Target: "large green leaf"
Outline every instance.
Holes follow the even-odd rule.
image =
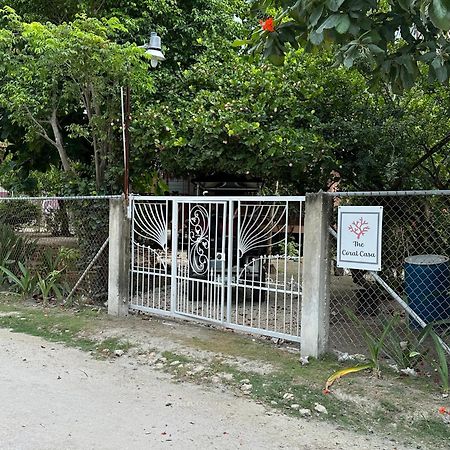
[[[329,9],[334,12],[338,11],[338,10],[345,0],[327,0],[327,2],[326,4]]]
[[[240,39],[236,40],[232,43],[233,48],[234,47],[241,47],[245,45],[251,44],[254,42],[251,40],[247,39],[243,39],[239,40]]]
[[[448,76],[448,73],[447,68],[443,61],[441,57],[437,57],[432,61],[431,66],[434,71],[436,78],[439,82],[443,83],[447,80]]]
[[[335,28],[338,33],[341,34],[345,34],[348,30],[351,24],[349,16],[346,14],[342,14]]]
[[[323,41],[324,37],[323,32],[313,31],[313,32],[309,34],[309,41],[314,45],[320,45]]]
[[[309,21],[310,26],[316,26],[318,22],[322,15],[323,11],[323,5],[319,5],[314,9],[313,10],[310,16]]]
[[[375,55],[380,55],[385,53],[383,49],[382,49],[378,46],[374,44],[370,44],[366,47]]]
[[[320,26],[317,30],[318,33],[322,33],[325,29],[331,29],[336,27],[339,23],[341,19],[341,15],[339,14],[334,14],[325,19],[325,20]]]
[[[349,68],[353,66],[355,60],[359,54],[357,45],[350,45],[346,51],[345,52],[343,58],[343,63],[344,67]]]
[[[429,15],[432,22],[436,27],[446,31],[450,30],[450,0],[433,0],[429,8]]]

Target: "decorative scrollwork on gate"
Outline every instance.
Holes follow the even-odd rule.
[[[167,230],[167,203],[134,202],[134,233],[145,241],[151,241],[161,247],[161,249],[166,250],[167,248],[168,235]]]
[[[209,262],[207,254],[209,247],[208,230],[209,232],[209,215],[206,209],[200,205],[196,205],[191,209],[189,222],[190,228],[190,232],[189,236],[191,243],[189,258],[190,265],[193,271],[198,275],[204,275],[209,270]]]
[[[252,250],[270,245],[274,246],[282,242],[287,224],[287,204],[278,204],[274,203],[272,204],[259,205],[247,204],[242,205],[240,232],[238,238],[238,249],[240,257]]]

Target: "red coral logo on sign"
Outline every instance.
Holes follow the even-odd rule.
[[[362,216],[359,220],[355,221],[353,221],[351,225],[348,226],[348,230],[352,233],[355,234],[358,240],[367,233],[370,229],[369,224]]]

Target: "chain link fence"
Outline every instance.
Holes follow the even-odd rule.
[[[359,270],[340,269],[332,265],[330,289],[330,350],[352,353],[362,353],[365,349],[361,328],[357,326],[350,316],[353,312],[364,327],[379,336],[387,323],[395,314],[400,319],[393,332],[396,342],[413,342],[424,324],[450,319],[450,191],[410,192],[333,193],[334,213],[330,229],[331,234],[337,229],[337,210],[340,205],[384,206],[383,225],[382,270],[376,273]],[[40,301],[71,301],[80,300],[86,303],[103,303],[107,300],[108,264],[109,198],[101,197],[0,197],[0,282],[2,291],[11,292]],[[436,328],[445,344],[450,345],[449,324],[442,324]],[[336,254],[336,239],[331,237],[330,253],[333,261]]]
[[[362,329],[379,337],[393,316],[398,316],[398,322],[386,338],[386,347],[402,345],[405,351],[412,351],[418,335],[425,324],[434,322],[444,345],[450,345],[450,325],[438,322],[450,319],[450,191],[419,191],[415,192],[403,192],[333,193],[334,201],[334,215],[330,231],[332,235],[330,249],[332,262],[330,292],[330,346],[332,350],[351,353],[361,353],[365,349]],[[336,268],[336,249],[337,211],[339,206],[347,205],[370,206],[383,206],[382,271],[374,273],[361,270]],[[354,313],[361,326],[355,326]]]
[[[81,301],[85,303],[103,303],[107,300],[108,270],[109,197],[97,197],[0,197],[0,284],[3,292],[15,293],[25,298],[34,298],[38,301],[50,302]]]

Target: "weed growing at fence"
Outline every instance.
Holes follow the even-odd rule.
[[[450,321],[441,321],[429,324],[417,337],[412,332],[408,333],[409,341],[404,341],[396,328],[400,321],[396,314],[387,320],[382,320],[384,330],[378,335],[374,334],[350,309],[345,308],[346,314],[359,330],[367,346],[368,353],[367,362],[336,371],[327,379],[324,392],[328,394],[333,383],[344,376],[354,373],[370,369],[377,377],[381,377],[380,358],[382,353],[386,354],[391,361],[395,362],[397,370],[412,371],[413,374],[418,375],[414,368],[419,362],[427,362],[429,367],[433,368],[439,376],[443,395],[449,394],[449,371],[446,351],[442,340],[435,331],[435,326],[446,324]],[[426,340],[429,336],[435,349],[436,358],[429,358],[430,348]]]
[[[18,261],[17,264],[18,268],[14,274],[7,266],[0,266],[0,273],[7,275],[7,280],[12,286],[10,287],[24,299],[29,300],[36,293],[46,306],[51,299],[62,300],[66,294],[70,291],[68,284],[63,278],[67,268],[66,262],[70,263],[70,259],[76,254],[76,250],[62,248],[56,253],[50,249],[46,249],[43,255],[43,260],[41,266],[32,270],[26,267],[22,262]]]
[[[58,283],[61,273],[60,271],[52,271],[44,277],[38,274],[38,279],[37,284],[39,291],[41,297],[44,305],[47,306],[51,295],[55,296],[59,301],[62,297],[62,293],[59,289]]]
[[[368,363],[358,365],[339,370],[333,373],[326,381],[324,393],[330,393],[329,389],[335,381],[346,375],[357,372],[370,369],[377,377],[381,377],[380,362],[380,357],[385,343],[385,339],[398,321],[398,316],[393,316],[390,320],[385,323],[382,333],[378,336],[374,334],[364,326],[363,322],[357,318],[355,314],[350,309],[346,308],[346,314],[351,320],[360,330],[366,344],[369,355],[368,359]]]
[[[443,393],[448,395],[449,391],[449,370],[447,358],[448,356],[443,346],[442,341],[436,332],[435,329],[436,324],[432,324],[427,325],[423,330],[419,338],[419,342],[423,342],[428,336],[430,336],[434,345],[437,356],[436,360],[432,359],[431,362],[432,367],[434,367],[437,372],[439,376]],[[448,325],[450,322],[449,320],[437,322],[441,325],[444,324]]]
[[[20,262],[26,265],[32,258],[36,250],[36,242],[34,239],[24,236],[18,235],[11,226],[0,222],[0,266],[6,268],[12,272],[17,273],[19,269],[18,264]],[[0,285],[3,285],[5,281],[5,276],[4,271],[0,271]]]
[[[397,366],[399,370],[411,368],[410,369],[415,368],[423,359],[428,350],[423,351],[420,347],[420,343],[417,335],[412,332],[408,327],[402,327],[400,332],[397,326],[393,326],[389,331],[385,339],[383,351]]]
[[[19,260],[18,265],[21,273],[17,276],[7,268],[3,266],[0,266],[0,270],[7,275],[8,279],[16,288],[18,292],[22,299],[30,298],[34,292],[36,288],[38,281],[36,276],[31,274],[31,270],[27,269]]]
[[[41,198],[14,198],[0,199],[0,266],[4,267],[17,276],[21,276],[21,271],[18,265],[19,261],[38,279],[46,280],[52,273],[60,272],[56,288],[45,294],[48,283],[41,282],[40,295],[47,299],[47,296],[55,297],[59,291],[62,297],[68,295],[77,283],[77,288],[71,297],[86,303],[101,303],[106,299],[107,291],[108,251],[102,246],[108,237],[109,199],[96,197],[73,197],[69,198],[43,197]],[[0,271],[0,285],[7,290],[11,288],[8,278],[4,271]],[[103,248],[95,261],[91,263],[101,248]],[[12,281],[13,285],[20,290],[16,283]],[[78,282],[83,274],[82,281]]]

